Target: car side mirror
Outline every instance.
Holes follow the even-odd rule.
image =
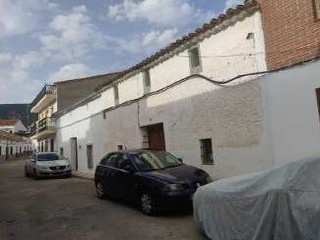
[[[178,158],[178,161],[181,163],[183,163],[183,159],[182,158]]]
[[[30,159],[30,162],[36,162],[36,160],[34,159]]]

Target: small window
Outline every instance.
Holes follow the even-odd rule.
[[[93,169],[93,146],[94,145],[90,144],[88,145],[87,146],[87,163],[88,169]]]
[[[320,20],[320,0],[313,0],[314,2],[315,14],[315,18],[318,20]]]
[[[113,91],[114,89],[114,95],[115,105],[118,105],[119,103],[119,93],[118,86],[114,86]]]
[[[142,74],[143,74],[144,90],[144,94],[146,94],[150,92],[151,84],[150,78],[150,74],[149,70],[145,70]]]
[[[201,139],[200,142],[201,158],[203,166],[204,165],[213,165],[214,163],[212,148],[212,140],[210,139]]]
[[[198,73],[202,71],[201,60],[199,47],[197,46],[192,48],[188,50],[189,54],[189,61],[191,73],[192,74]]]

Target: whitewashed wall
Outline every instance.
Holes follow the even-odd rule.
[[[277,164],[312,156],[320,156],[320,132],[319,115],[315,89],[320,87],[320,61],[307,64],[284,71],[265,76],[262,85],[263,92],[265,93],[267,102],[268,121],[270,126],[275,162]]]
[[[242,79],[227,86],[218,86],[199,78],[194,78],[160,94],[148,98],[134,104],[107,112],[104,119],[102,111],[114,105],[113,88],[106,89],[100,97],[61,116],[57,121],[57,144],[64,147],[65,156],[70,157],[70,138],[78,137],[78,145],[79,171],[86,172],[94,172],[87,169],[86,150],[85,144],[93,143],[95,164],[99,162],[105,152],[116,150],[118,145],[124,145],[128,148],[142,147],[142,135],[140,127],[162,122],[164,126],[167,150],[183,158],[185,162],[203,168],[217,178],[261,170],[269,167],[272,163],[268,133],[264,119],[264,96],[261,92],[259,82],[250,78]],[[202,74],[220,81],[242,74],[246,73],[266,70],[264,51],[264,42],[261,25],[260,12],[255,14],[204,40],[198,44],[202,55]],[[188,52],[187,50],[150,69],[151,83],[151,93],[190,75]],[[120,103],[143,96],[143,82],[141,72],[118,84]],[[201,166],[199,139],[212,137],[215,162],[215,166]],[[254,39],[246,38],[253,32]]]
[[[27,132],[27,129],[20,120],[15,124],[14,128],[14,132],[17,133],[21,131],[25,132],[26,130]]]
[[[8,140],[8,141],[4,139],[0,139],[0,145],[1,149],[0,156],[0,160],[1,160],[5,159],[6,153],[6,147],[8,147],[8,155],[9,159],[16,156],[17,155],[23,154],[27,152],[32,150],[32,144],[28,140],[22,141],[12,141]],[[12,155],[11,152],[11,146],[12,148]]]

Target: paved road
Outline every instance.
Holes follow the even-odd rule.
[[[191,215],[172,214],[155,217],[150,217],[142,215],[139,209],[124,204],[120,204],[109,200],[100,200],[95,197],[93,182],[89,180],[75,178],[65,179],[49,179],[36,181],[23,176],[23,161],[16,161],[0,163],[0,240],[52,240],[71,240],[75,239],[80,240],[93,240],[97,239],[116,240],[140,240],[149,239],[160,240],[164,239],[173,240],[204,240],[206,239],[200,232],[194,222]]]

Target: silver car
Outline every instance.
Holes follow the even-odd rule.
[[[52,152],[44,152],[40,153],[34,153],[31,158],[26,160],[25,165],[25,176],[28,177],[34,177],[32,178],[37,179],[40,177],[67,176],[67,177],[71,176],[71,170],[70,161],[63,157],[59,156],[59,154]]]

